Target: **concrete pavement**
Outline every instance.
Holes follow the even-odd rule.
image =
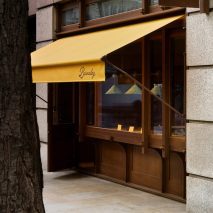
[[[181,213],[185,212],[185,204],[184,204],[158,196],[157,196],[131,188],[94,177],[81,174],[74,171],[67,171],[52,173],[48,173],[46,170],[46,145],[42,144],[41,151],[44,174],[44,200],[46,211],[46,213],[117,213]]]

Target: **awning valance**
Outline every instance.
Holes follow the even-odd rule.
[[[158,29],[182,17],[183,16],[176,16],[157,20],[110,29],[74,36],[67,38],[60,39],[36,51],[31,54],[32,61],[33,79],[33,83],[44,82],[76,82],[105,81],[105,63],[101,59],[108,54]]]

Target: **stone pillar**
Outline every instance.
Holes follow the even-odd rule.
[[[36,13],[36,1],[34,0],[28,0],[29,9],[28,14],[30,16],[37,14]]]
[[[37,5],[36,18],[36,41],[37,43],[36,48],[38,49],[52,42],[53,42],[54,37],[55,25],[54,20],[55,13],[53,3],[55,3],[51,0],[37,0],[36,5]],[[48,93],[47,87],[47,83],[40,83],[36,84],[36,94],[38,95],[36,98],[37,117],[39,129],[40,139],[40,141],[45,142],[49,141],[48,140],[47,119],[47,96],[48,98],[47,91]]]
[[[187,47],[187,65],[188,69],[186,74],[187,76],[187,121],[187,172],[189,175],[187,178],[187,212],[209,213],[213,213],[213,11],[208,15],[202,14],[197,10],[188,9],[186,19],[187,39],[186,43]],[[213,0],[210,0],[210,5],[213,9]]]

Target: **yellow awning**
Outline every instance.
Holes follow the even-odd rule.
[[[174,16],[176,17],[171,17],[147,22],[99,31],[60,39],[32,53],[31,58],[32,56],[33,81],[34,83],[45,82],[74,82],[105,81],[105,63],[100,59],[104,56],[154,31],[184,16]]]

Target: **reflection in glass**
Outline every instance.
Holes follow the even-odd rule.
[[[159,0],[151,0],[150,3],[151,5],[155,5],[159,3]]]
[[[141,89],[137,84],[132,84],[134,85],[130,87],[125,93],[126,94],[140,94],[141,95],[142,94],[142,90]]]
[[[153,93],[154,94],[160,97],[162,97],[162,45],[161,40],[151,40],[149,44],[150,46],[150,88]],[[157,99],[153,96],[151,98],[151,129],[152,133],[157,134],[162,134],[162,103]]]
[[[121,90],[119,88],[118,82],[118,78],[116,74],[113,74],[112,77],[113,81],[113,85],[107,90],[105,94],[111,95],[114,94],[122,94]]]
[[[176,37],[171,39],[171,59],[170,63],[171,75],[171,96],[172,106],[181,113],[185,112],[184,111],[184,61],[185,43],[185,39],[181,37],[179,38]],[[171,131],[173,136],[174,135],[185,135],[185,122],[184,120],[181,116],[176,113],[172,112]]]
[[[79,9],[78,7],[75,7],[71,8],[68,10],[62,12],[62,26],[64,26],[77,23],[79,22]]]
[[[152,87],[151,91],[154,95],[159,97],[162,98],[162,84],[154,84],[153,89]]]
[[[116,14],[133,10],[141,8],[142,2],[142,0],[98,0],[95,2],[87,5],[86,12],[86,18],[87,20],[91,20],[95,19],[112,15]]]
[[[100,84],[100,88],[98,108],[98,118],[99,122],[98,126],[105,128],[111,128],[119,130],[124,130],[128,131],[141,132],[141,127],[142,123],[141,119],[142,115],[142,103],[141,105],[142,97],[141,90],[133,81],[123,74],[120,73],[109,65],[106,65],[106,81]],[[116,51],[108,56],[109,61],[110,61],[117,66],[126,71],[130,74],[135,78],[141,82],[142,78],[141,71],[141,50],[140,45],[133,43]]]
[[[136,130],[141,128],[141,94],[125,94],[125,92],[133,85],[130,83],[121,83],[117,85],[121,94],[117,93],[107,93],[114,83],[114,80],[113,75],[118,72],[117,71],[108,66],[106,72],[106,80],[103,84],[102,82],[101,88],[102,94],[101,93],[102,99],[100,103],[101,109],[102,109],[100,114],[101,118],[101,121],[100,126],[106,128],[117,128],[119,123],[122,126],[124,130],[128,130],[129,126],[134,126]]]

